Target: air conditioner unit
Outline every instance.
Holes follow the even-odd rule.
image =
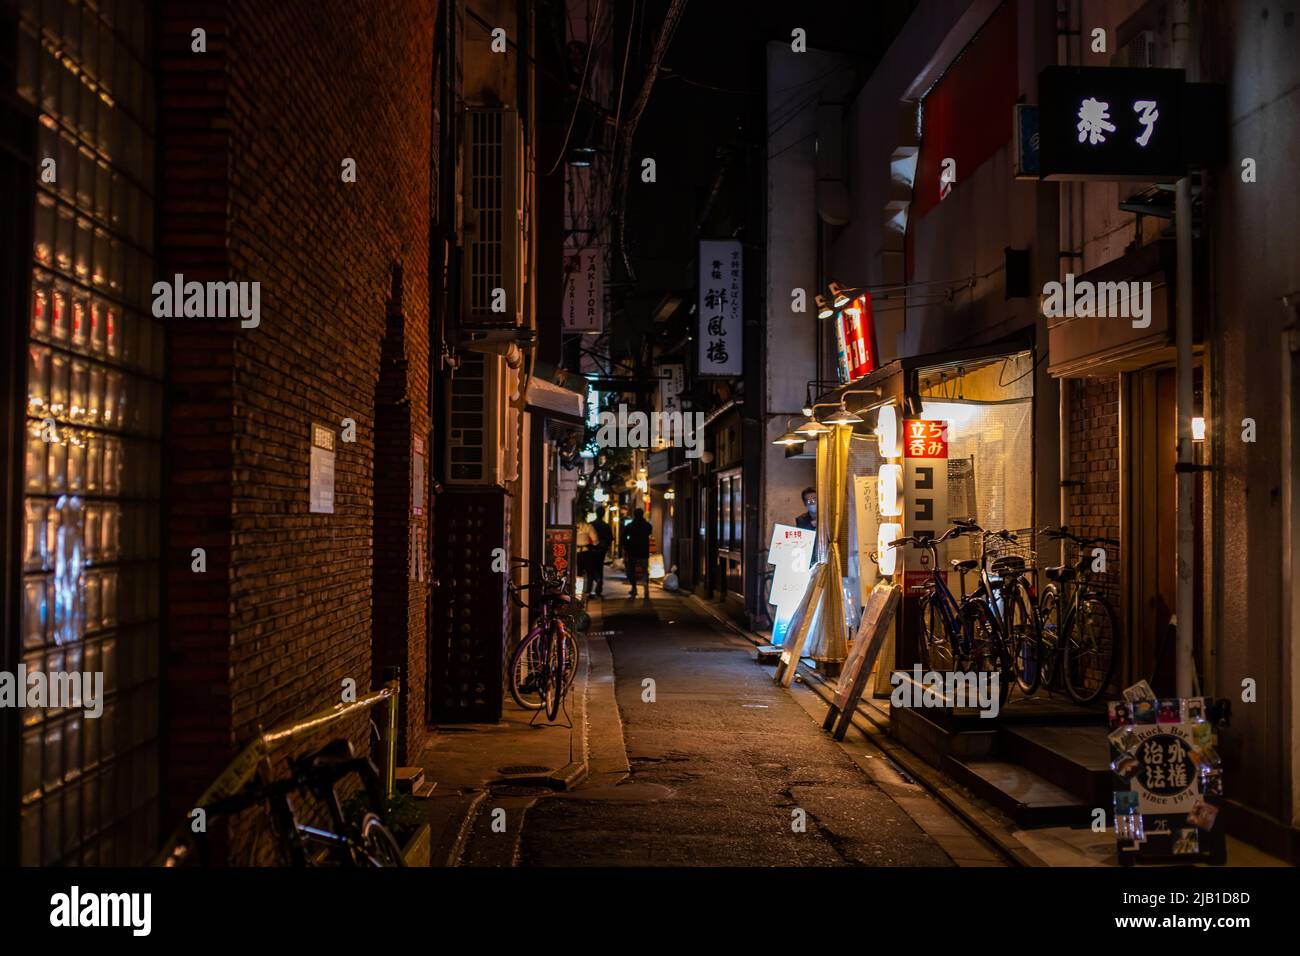
[[[485,353],[464,352],[459,367],[447,381],[445,406],[447,443],[446,462],[446,484],[451,485],[503,485],[518,477],[518,435],[520,411],[511,403],[520,390],[519,373],[508,366],[503,356]]]
[[[1148,29],[1137,31],[1123,43],[1112,59],[1112,66],[1131,68],[1150,68],[1156,66],[1158,57],[1156,34],[1154,30]]]
[[[523,137],[517,110],[473,108],[466,110],[464,120],[464,253],[462,267],[463,310],[462,325],[466,328],[514,328],[523,324],[523,202],[524,176]]]

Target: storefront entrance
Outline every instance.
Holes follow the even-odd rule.
[[[1176,376],[1174,368],[1161,367],[1121,375],[1121,473],[1126,576],[1125,637],[1121,687],[1146,678],[1158,694],[1172,694],[1175,688],[1174,637],[1172,622],[1176,605],[1177,569],[1176,463],[1177,459]],[[1198,495],[1193,506],[1194,534],[1197,545],[1193,581],[1201,580],[1203,561],[1200,545],[1202,538],[1202,505]],[[1195,643],[1197,673],[1203,675],[1199,641]],[[1202,618],[1198,604],[1194,633],[1201,634]]]

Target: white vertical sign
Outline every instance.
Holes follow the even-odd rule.
[[[660,395],[659,410],[663,412],[681,412],[680,394],[684,386],[684,367],[680,364],[665,364],[658,367],[658,372]]]
[[[600,247],[575,248],[571,247],[565,250],[565,288],[563,308],[563,327],[565,332],[600,332],[603,328],[603,257]]]
[[[739,376],[742,371],[743,337],[743,257],[741,243],[737,240],[701,240],[699,245],[698,318],[698,371],[701,376]]]

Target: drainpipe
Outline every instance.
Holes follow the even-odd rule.
[[[1193,509],[1194,480],[1191,426],[1193,398],[1192,301],[1192,201],[1190,176],[1177,180],[1175,198],[1176,249],[1176,316],[1177,466],[1176,475],[1177,514],[1176,663],[1176,693],[1180,698],[1193,695],[1194,661],[1193,651],[1194,605],[1193,570],[1194,558]],[[1190,14],[1189,0],[1176,0],[1171,5],[1171,65],[1176,69],[1187,69],[1189,58]]]

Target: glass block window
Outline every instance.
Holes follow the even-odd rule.
[[[38,108],[40,120],[30,315],[21,652],[27,671],[103,672],[103,715],[93,719],[84,709],[24,708],[18,781],[21,794],[21,863],[128,865],[145,862],[159,841],[159,569],[163,337],[147,301],[154,276],[154,93],[152,81],[152,7],[142,0],[20,0],[18,93]]]

